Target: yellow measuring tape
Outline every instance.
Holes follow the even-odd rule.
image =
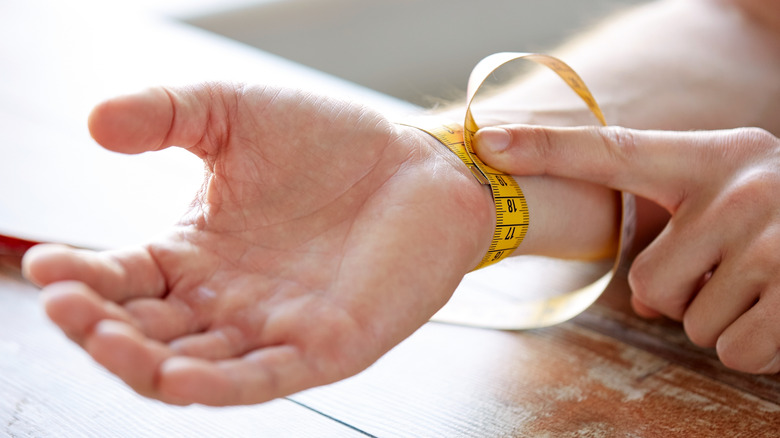
[[[456,123],[411,125],[429,133],[443,143],[461,159],[480,183],[490,186],[496,210],[496,226],[489,250],[475,269],[483,268],[498,262],[510,255],[521,243],[527,231],[531,217],[521,189],[514,178],[483,163],[474,152],[473,137],[479,128],[472,114],[471,106],[476,95],[490,75],[505,64],[519,60],[529,60],[550,68],[573,90],[578,94],[601,124],[606,125],[603,114],[584,82],[574,70],[562,61],[550,55],[506,52],[491,55],[479,62],[473,70],[469,79],[467,91],[467,102],[463,127]],[[457,300],[459,291],[464,288],[465,279],[452,301],[437,313],[433,319],[437,321],[500,329],[524,329],[553,325],[569,319],[580,313],[593,303],[613,279],[619,268],[625,261],[635,231],[635,203],[632,194],[621,193],[622,209],[621,228],[616,259],[607,272],[593,280],[593,269],[582,270],[586,285],[549,296],[528,299],[495,301],[474,299],[468,300]],[[550,276],[553,271],[542,269],[538,274]],[[563,262],[562,270],[571,270],[570,262]],[[524,278],[520,275],[516,284],[522,287]]]
[[[464,129],[456,124],[445,124],[424,130],[439,140],[460,158],[480,183],[490,186],[496,210],[496,224],[489,249],[481,261],[474,269],[479,269],[497,262],[511,254],[521,243],[527,232],[529,221],[529,215],[527,203],[521,189],[515,179],[504,173],[489,167],[478,158],[465,140]]]

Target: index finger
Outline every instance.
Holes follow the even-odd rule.
[[[713,167],[721,163],[713,158],[722,158],[722,151],[715,150],[724,145],[723,131],[676,132],[664,131],[646,131],[615,127],[545,127],[521,125],[506,126],[481,129],[475,136],[475,150],[482,160],[499,170],[518,175],[550,175],[584,180],[635,194],[652,200],[671,211],[675,210],[684,196],[706,178],[703,173],[714,173]]]

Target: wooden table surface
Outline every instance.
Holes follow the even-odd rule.
[[[366,371],[350,379],[257,406],[220,408],[170,406],[140,397],[90,359],[47,320],[38,303],[37,290],[20,276],[15,256],[0,256],[0,436],[19,437],[224,437],[258,436],[497,437],[780,437],[780,376],[750,376],[724,369],[712,351],[693,347],[676,322],[639,320],[629,309],[626,280],[619,278],[597,302],[574,320],[548,328],[517,332],[487,330],[435,323],[427,324]],[[362,90],[290,66],[281,61],[169,23],[144,19],[115,22],[103,15],[99,20],[71,2],[13,1],[0,3],[0,109],[0,150],[5,158],[20,148],[87,144],[89,140],[82,127],[87,110],[97,99],[148,84],[219,78],[244,80],[248,77],[288,83],[303,80],[391,107],[392,103]],[[31,162],[11,163],[0,177],[4,193],[22,191],[47,178]],[[0,232],[24,225],[25,214],[50,204],[0,195]],[[48,220],[70,217],[71,212],[50,213]],[[94,234],[114,232],[93,226]]]
[[[780,378],[776,376],[752,376],[726,370],[710,352],[690,345],[677,323],[641,320],[629,313],[625,282],[617,281],[595,305],[574,320],[547,328],[517,332],[478,329],[435,323],[427,324],[367,370],[349,379],[258,406],[221,408],[170,406],[140,397],[92,361],[49,322],[38,304],[37,289],[23,280],[16,269],[6,266],[0,273],[0,436],[25,437],[87,436],[104,437],[216,436],[233,437],[248,436],[505,437],[673,437],[780,437]]]

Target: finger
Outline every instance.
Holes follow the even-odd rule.
[[[103,320],[96,325],[94,330],[85,343],[85,349],[95,360],[121,379],[141,395],[156,398],[169,403],[180,404],[187,404],[188,401],[162,395],[158,390],[158,372],[162,363],[173,355],[165,345],[147,338],[141,333],[130,325],[116,321]]]
[[[638,251],[647,247],[655,240],[669,222],[670,216],[668,212],[653,202],[641,197],[636,197],[636,233],[630,249]],[[631,305],[637,315],[644,318],[653,319],[661,318],[664,315],[654,309],[642,301],[637,295],[632,293],[631,296]],[[629,257],[635,257],[636,253]]]
[[[689,304],[702,285],[703,277],[719,263],[721,241],[716,237],[688,232],[699,228],[695,226],[678,227],[678,223],[686,223],[686,217],[674,217],[659,236],[636,257],[631,266],[628,277],[634,301],[642,304],[636,310],[643,311],[648,308],[676,320],[681,320]],[[644,312],[650,316],[653,312]]]
[[[132,317],[123,309],[115,303],[105,300],[83,283],[69,281],[51,284],[44,289],[41,297],[47,314],[53,322],[59,326],[68,337],[78,344],[82,345],[97,323],[102,320],[111,319],[128,322],[132,322]]]
[[[636,295],[632,294],[631,299],[631,304],[636,314],[644,318],[652,319],[664,316],[659,312],[654,309],[641,301]]]
[[[153,257],[144,249],[135,249],[100,252],[70,248],[64,245],[38,245],[30,249],[23,258],[23,272],[27,279],[40,286],[44,286],[56,282],[72,280],[86,284],[93,290],[109,300],[120,302],[130,298],[145,296],[161,296],[166,291],[166,282]]]
[[[689,305],[684,314],[683,321],[686,333],[693,343],[703,347],[714,347],[719,337],[730,325],[755,304],[760,291],[766,281],[759,275],[752,275],[753,271],[750,267],[729,258],[721,263]]]
[[[780,299],[765,293],[756,304],[730,325],[717,340],[716,347],[720,359],[728,367],[743,372],[765,374],[772,374],[780,372],[780,328],[776,325],[777,311],[780,306]]]
[[[136,326],[142,333],[152,339],[165,342],[184,336],[201,331],[206,327],[211,313],[206,309],[212,304],[197,302],[192,303],[181,300],[178,296],[170,295],[164,299],[152,298],[137,299],[126,303],[124,307],[128,314],[132,316]]]
[[[238,359],[214,362],[193,358],[175,357],[163,362],[159,377],[159,391],[163,396],[208,405],[217,406],[260,403],[297,392],[310,387],[328,383],[336,379],[324,375],[306,361],[300,350],[289,344],[262,349]]]
[[[487,164],[511,174],[524,175],[539,175],[543,174],[580,179],[607,186],[617,190],[627,191],[654,201],[672,212],[702,172],[712,172],[711,163],[703,162],[704,149],[723,143],[723,137],[714,132],[686,132],[644,131],[615,127],[579,127],[573,128],[509,125],[501,128],[496,127],[482,129],[475,135],[475,151]]]
[[[156,87],[134,94],[117,97],[106,101],[96,106],[89,117],[89,129],[94,139],[100,144],[110,150],[131,154],[161,149],[174,145],[183,147],[191,150],[202,158],[209,154],[204,140],[217,140],[228,137],[230,120],[237,101],[238,88],[224,84],[205,84],[200,86],[185,88],[174,88]]]
[[[217,360],[233,358],[245,354],[251,347],[244,333],[234,325],[230,325],[209,330],[208,332],[182,337],[170,343],[171,349],[181,355],[211,360]]]

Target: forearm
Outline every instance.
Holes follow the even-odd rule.
[[[569,64],[582,76],[604,111],[608,123],[632,128],[677,130],[729,128],[743,126],[759,126],[777,134],[780,130],[780,38],[780,29],[771,27],[780,14],[772,0],[663,0],[632,9],[612,18],[553,53]],[[516,123],[548,125],[591,125],[597,122],[581,100],[555,75],[544,68],[509,85],[502,93],[478,102],[473,109],[481,125]],[[520,176],[519,181],[529,196],[546,201],[532,210],[532,223],[534,213],[545,218],[554,218],[560,225],[565,217],[581,217],[588,205],[592,209],[603,209],[598,220],[606,219],[616,206],[592,201],[606,198],[603,194],[591,199],[581,197],[579,202],[558,202],[568,195],[565,188],[555,188]],[[668,218],[667,213],[653,204],[640,199],[638,247],[648,243]],[[450,118],[462,118],[462,107],[445,111]],[[537,235],[548,238],[546,223]],[[555,231],[567,234],[563,225]],[[598,227],[599,222],[593,220],[590,225]],[[596,232],[602,237],[606,235],[603,230]],[[521,249],[531,250],[534,244]]]
[[[780,30],[770,28],[771,21],[757,21],[755,10],[746,11],[737,6],[738,0],[665,0],[638,7],[614,17],[553,53],[572,66],[583,78],[604,110],[608,123],[632,128],[680,130],[729,128],[743,126],[758,126],[777,134],[780,130],[780,54]],[[552,72],[541,70],[535,74],[523,78],[496,97],[481,102],[475,112],[494,123],[525,123],[551,125],[594,124],[595,120],[576,96]],[[765,1],[767,9],[778,9],[771,1]]]

